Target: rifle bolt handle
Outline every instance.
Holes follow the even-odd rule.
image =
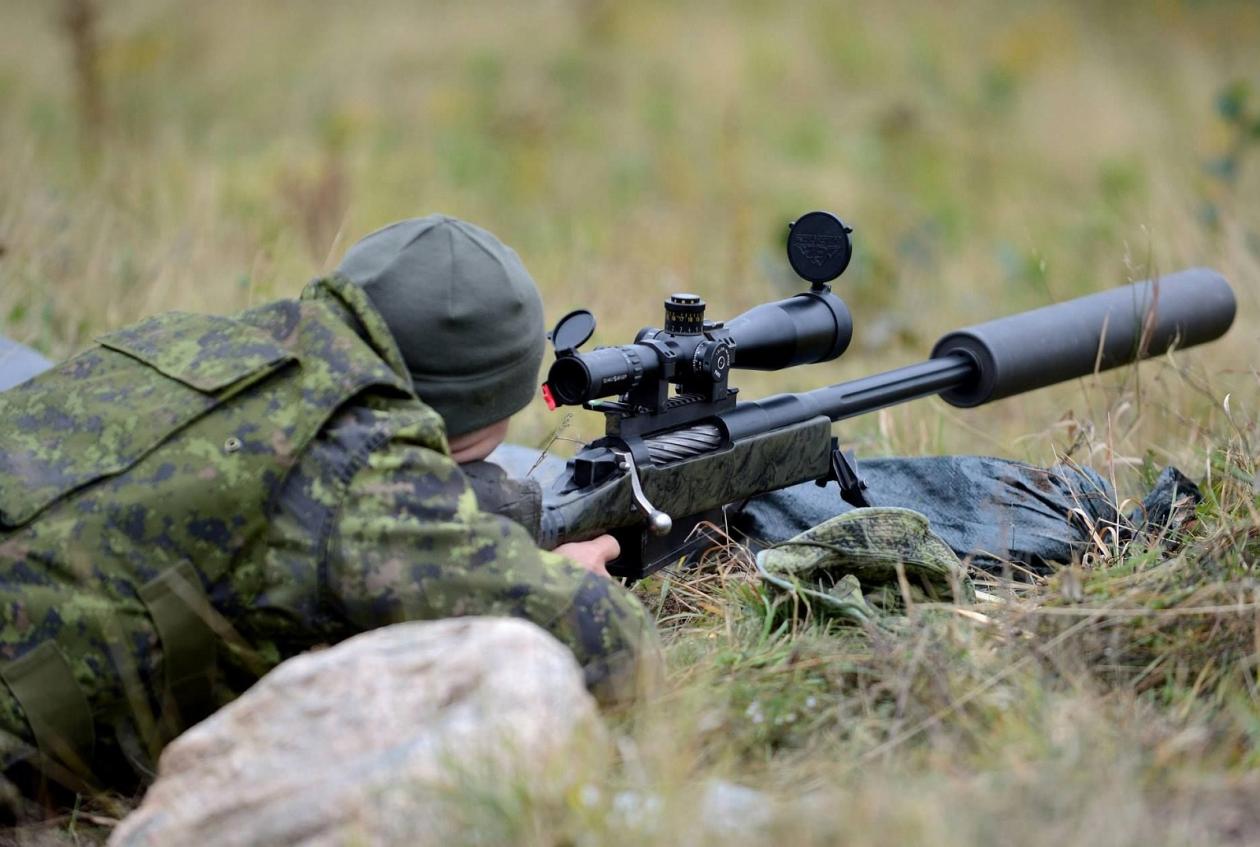
[[[647,498],[643,490],[632,454],[614,449],[613,454],[617,457],[619,468],[627,473],[631,484],[632,496],[635,506],[646,518],[649,531],[654,535],[661,536],[668,534],[672,529],[672,518],[666,513],[655,508]]]
[[[653,535],[660,536],[667,535],[672,529],[673,524],[672,519],[669,515],[661,511],[654,511],[648,517],[648,524],[649,530]]]

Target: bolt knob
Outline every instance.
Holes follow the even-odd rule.
[[[659,536],[667,535],[672,529],[673,524],[672,519],[668,514],[660,511],[654,511],[648,518],[648,524],[650,532],[654,535]]]

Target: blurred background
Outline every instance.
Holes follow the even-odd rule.
[[[935,339],[951,328],[1186,266],[1213,265],[1236,283],[1241,317],[1227,341],[1191,355],[964,413],[930,400],[847,423],[838,431],[862,453],[971,451],[1049,461],[1066,454],[1124,474],[1167,459],[1200,468],[1209,445],[1197,434],[1223,415],[1254,420],[1257,289],[1260,252],[1260,8],[1253,0],[861,2],[695,2],[568,0],[530,3],[273,0],[0,0],[0,330],[54,358],[73,353],[102,331],[166,308],[226,312],[298,292],[368,231],[400,218],[440,211],[486,226],[519,251],[543,290],[550,321],[581,305],[599,317],[596,343],[621,343],[661,318],[661,299],[676,289],[700,292],[717,318],[802,289],[783,257],[786,222],[815,207],[833,210],[855,228],[856,258],[836,286],[857,320],[853,350],[837,363],[731,379],[750,396],[811,387],[923,359]],[[541,445],[565,418],[535,404],[513,430],[515,440]],[[597,416],[579,411],[563,434],[574,439],[599,434]]]

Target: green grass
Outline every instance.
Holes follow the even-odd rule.
[[[393,219],[440,210],[484,224],[517,248],[541,284],[551,318],[585,305],[601,319],[596,341],[615,344],[660,319],[660,299],[673,290],[699,291],[719,318],[797,289],[780,251],[785,221],[811,208],[832,208],[856,228],[857,256],[837,287],[858,320],[853,349],[839,362],[775,374],[736,374],[747,396],[807,388],[918,360],[950,328],[1185,266],[1211,265],[1234,281],[1241,312],[1231,335],[1211,347],[967,412],[926,401],[847,422],[836,431],[862,455],[978,452],[1048,463],[1065,456],[1094,465],[1129,499],[1166,462],[1203,481],[1208,500],[1176,546],[1141,550],[1102,542],[1085,564],[1034,584],[987,586],[997,600],[965,610],[923,607],[888,632],[868,633],[785,616],[737,557],[714,570],[649,582],[639,593],[658,614],[670,672],[659,698],[615,719],[618,765],[586,776],[589,790],[557,803],[509,786],[477,796],[486,840],[555,844],[760,841],[871,844],[1159,844],[1259,842],[1259,626],[1256,336],[1260,228],[1260,7],[1248,2],[749,3],[733,2],[374,3],[367,11],[335,2],[104,2],[98,39],[104,123],[95,134],[83,128],[59,4],[0,1],[0,330],[62,357],[104,330],[165,308],[225,311],[296,292],[364,233]],[[769,829],[707,835],[697,829],[696,799],[710,777],[761,787],[768,795]],[[541,445],[558,423],[538,405],[522,416],[513,438]],[[590,438],[600,423],[581,413],[565,436]],[[53,838],[92,838],[64,825]]]

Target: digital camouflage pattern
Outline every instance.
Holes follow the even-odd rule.
[[[901,610],[906,599],[922,602],[974,601],[974,589],[956,553],[929,529],[928,520],[918,512],[903,508],[877,507],[857,509],[834,517],[786,541],[757,553],[756,566],[764,580],[819,613],[867,623],[884,613]]]
[[[539,482],[529,478],[515,478],[508,475],[504,468],[492,461],[479,460],[460,464],[461,470],[470,482],[482,511],[504,516],[523,526],[536,541],[540,538],[543,507],[543,491]]]
[[[610,691],[629,678],[652,627],[625,589],[537,548],[521,526],[484,512],[449,454],[441,418],[415,397],[390,332],[358,287],[336,276],[310,285],[301,299],[266,304],[231,318],[169,313],[105,337],[99,345],[0,397],[0,428],[8,440],[0,459],[0,657],[9,661],[0,670],[0,750],[7,766],[40,744],[46,769],[94,774],[97,782],[113,786],[150,773],[159,747],[188,723],[236,696],[270,668],[296,652],[391,622],[469,614],[518,615],[539,623],[571,647],[595,687]],[[42,697],[69,678],[91,717],[86,732],[60,704],[76,699]]]

